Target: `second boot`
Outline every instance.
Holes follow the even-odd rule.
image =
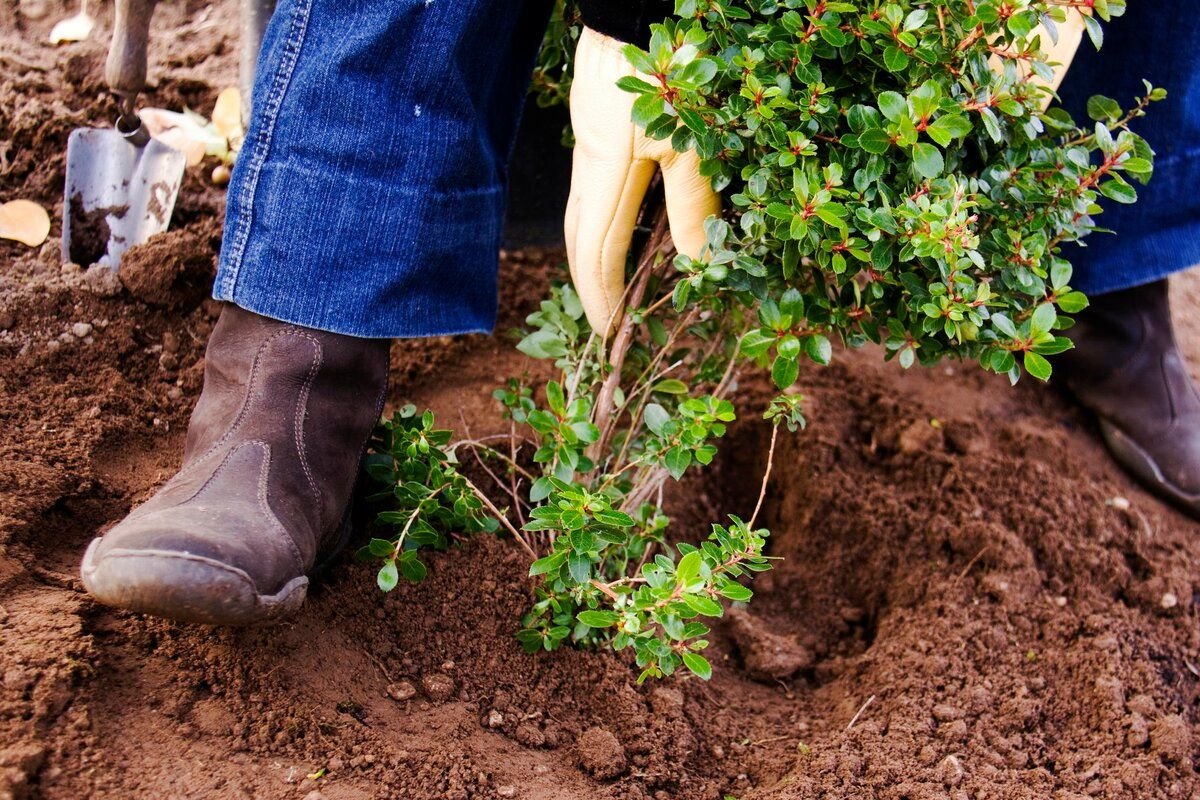
[[[1096,414],[1105,443],[1116,460],[1151,489],[1200,519],[1200,399],[1175,342],[1166,279],[1092,298],[1092,304],[1078,316],[1076,325],[1068,333],[1076,345],[1057,359],[1056,372],[1079,402]]]

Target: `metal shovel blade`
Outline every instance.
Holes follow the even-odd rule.
[[[86,267],[96,262],[117,270],[123,252],[168,227],[186,166],[185,155],[153,138],[138,147],[115,129],[77,129],[71,133],[68,142],[62,249],[64,258]]]

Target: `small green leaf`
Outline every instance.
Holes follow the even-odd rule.
[[[870,153],[877,154],[881,154],[886,153],[891,146],[892,142],[889,134],[881,128],[874,127],[864,130],[858,137],[859,147]]]
[[[880,94],[878,98],[878,105],[880,110],[886,118],[894,122],[899,120],[908,116],[908,105],[906,99],[898,93],[893,91],[885,91]]]
[[[799,369],[798,360],[794,358],[787,358],[780,356],[774,360],[772,367],[772,378],[778,389],[785,389],[793,385],[798,377]]]
[[[720,594],[730,600],[741,602],[747,602],[752,598],[753,594],[752,590],[736,582],[730,581],[719,590]]]
[[[909,56],[897,46],[888,46],[884,52],[884,59],[885,65],[889,71],[896,73],[901,72],[907,68],[910,62]]]
[[[712,668],[709,662],[702,656],[696,653],[690,652],[685,652],[682,657],[684,665],[688,668],[688,670],[703,680],[707,681],[711,678]]]
[[[914,164],[919,174],[928,179],[934,178],[941,174],[944,168],[944,161],[941,152],[935,145],[923,142],[915,145],[913,149]]]
[[[1040,380],[1045,381],[1050,377],[1052,369],[1050,364],[1043,356],[1031,351],[1026,351],[1024,355],[1023,361],[1025,369],[1031,376]]]
[[[704,616],[719,617],[723,615],[723,610],[720,604],[714,600],[706,596],[698,594],[687,594],[682,598],[691,609]]]
[[[427,575],[427,568],[417,557],[415,551],[408,551],[402,557],[400,561],[400,567],[405,579],[413,583],[420,583]]]
[[[380,569],[377,575],[377,584],[380,589],[385,592],[389,592],[395,589],[398,584],[399,578],[399,571],[395,560],[388,560]]]
[[[593,628],[606,628],[614,625],[619,621],[619,616],[616,612],[597,610],[589,610],[578,613],[577,619],[586,626]]]
[[[592,559],[587,555],[576,551],[572,551],[567,555],[568,570],[573,580],[578,584],[584,584],[591,578]]]
[[[703,559],[700,552],[693,550],[682,557],[676,567],[676,581],[678,585],[686,586],[690,584],[698,578]]]
[[[647,427],[654,433],[661,436],[666,426],[670,421],[670,415],[661,405],[654,403],[649,403],[643,411],[643,419]]]

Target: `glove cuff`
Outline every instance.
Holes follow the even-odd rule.
[[[597,32],[628,43],[632,43],[644,48],[648,45],[650,37],[650,25],[661,22],[674,13],[674,0],[578,0],[579,15],[583,23]]]

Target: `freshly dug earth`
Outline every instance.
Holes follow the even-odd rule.
[[[186,180],[173,232],[131,254],[124,286],[101,271],[61,265],[56,242],[37,250],[0,244],[0,797],[317,798],[810,798],[896,800],[1190,798],[1200,796],[1195,770],[1200,659],[1195,599],[1200,527],[1138,490],[1105,456],[1092,424],[1052,390],[1026,382],[1014,389],[966,364],[903,373],[873,352],[839,353],[836,366],[806,372],[810,428],[782,438],[765,512],[779,566],[756,581],[757,598],[716,631],[714,680],[676,679],[640,686],[624,655],[569,650],[526,657],[513,637],[530,596],[522,552],[503,538],[477,537],[429,558],[429,579],[384,596],[374,586],[372,567],[344,559],[316,582],[309,603],[294,621],[271,629],[221,630],[177,625],[107,610],[82,594],[76,567],[87,542],[152,493],[178,466],[187,416],[199,390],[204,342],[219,308],[203,298],[219,239],[222,198],[199,167]],[[53,0],[0,7],[0,200],[29,197],[61,214],[63,150],[70,128],[106,117],[96,42],[52,49],[39,43],[54,20],[75,11]],[[560,253],[507,253],[499,334],[396,345],[391,402],[432,406],[445,424],[476,436],[503,429],[489,391],[510,375],[538,369],[516,352],[508,336],[559,272]],[[210,111],[217,88],[234,82],[234,3],[172,3],[159,9],[152,65],[153,104]],[[742,414],[708,475],[687,479],[670,498],[680,532],[698,538],[709,520],[753,509],[769,433],[758,418],[767,389],[747,374],[738,393]],[[1185,350],[1200,355],[1200,280],[1186,276],[1175,284]]]

